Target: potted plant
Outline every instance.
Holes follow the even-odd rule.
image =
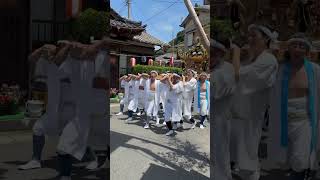
[[[3,115],[8,115],[9,111],[10,97],[6,95],[0,95],[0,113],[1,117]]]
[[[111,88],[110,91],[110,102],[112,103],[116,103],[120,100],[119,99],[117,95],[118,91],[116,88]]]

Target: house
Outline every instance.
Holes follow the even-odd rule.
[[[156,46],[168,46],[167,44],[147,33],[146,29],[146,25],[142,25],[142,23],[121,17],[118,13],[111,8],[110,13],[110,22],[111,30],[109,40],[110,44],[110,67],[111,73],[110,86],[112,88],[119,88],[119,82],[118,80],[121,76],[130,72],[130,58],[136,58],[136,64],[148,64],[147,60],[150,58],[154,59]]]
[[[100,10],[107,10],[108,8],[109,1],[103,0],[0,0],[0,36],[1,40],[0,53],[0,83],[7,83],[16,82],[24,89],[28,89],[29,68],[27,58],[29,54],[32,50],[41,46],[46,43],[53,43],[60,39],[64,39],[68,36],[69,28],[70,15],[79,13],[88,8],[92,8]]]
[[[181,25],[180,26],[184,28],[184,42],[185,50],[187,50],[197,43],[198,38],[200,38],[200,34],[196,28],[196,27],[193,20],[189,14],[183,21]],[[204,4],[199,6],[197,6],[196,5],[195,10],[204,29],[208,37],[210,37],[210,8],[209,1],[204,1]]]

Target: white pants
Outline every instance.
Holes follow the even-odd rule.
[[[215,127],[214,135],[213,137],[215,142],[219,143],[219,145],[215,146],[214,151],[215,162],[213,170],[214,176],[213,180],[214,179],[221,180],[232,180],[231,170],[230,163],[230,132],[231,128],[230,119],[228,119],[224,117],[216,117],[214,125]]]
[[[200,102],[200,114],[201,116],[205,116],[209,115],[208,105],[208,101],[205,99],[201,99]]]
[[[146,112],[147,116],[155,116],[153,117],[157,116],[157,112],[158,113],[156,109],[155,93],[156,92],[149,92],[148,96],[147,94],[148,98],[147,96],[148,100],[146,106],[147,110],[146,108]]]
[[[288,113],[289,117],[288,121],[288,157],[287,161],[289,165],[294,171],[299,172],[309,168],[314,169],[315,159],[313,155],[311,158],[310,150],[312,129],[311,128],[307,110],[307,98],[296,98],[288,100]]]
[[[144,109],[145,105],[144,96],[144,91],[139,90],[138,106],[139,109]]]
[[[165,116],[165,122],[173,121],[174,122],[180,122],[181,118],[182,118],[182,114],[181,103],[179,102],[167,102],[166,104],[166,108],[164,116]]]
[[[60,118],[55,121],[57,122],[48,122],[48,114],[46,113],[37,120],[33,127],[33,133],[38,136],[46,135],[53,136],[58,136],[62,131],[65,125],[74,117],[75,113],[75,109],[74,105],[70,104],[65,104],[64,107],[60,113],[58,117]]]
[[[191,109],[192,105],[192,99],[193,101],[192,97],[188,97],[187,99],[186,96],[183,100],[183,107],[182,105],[183,109],[183,113],[184,117],[188,120],[190,120],[192,115]]]

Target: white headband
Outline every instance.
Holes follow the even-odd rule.
[[[181,78],[181,76],[175,73],[173,73],[173,76],[177,76],[177,77]]]
[[[224,45],[213,39],[211,39],[211,46],[215,48],[219,49],[225,52],[226,52],[226,47]]]
[[[312,49],[312,44],[307,40],[303,38],[292,38],[288,40],[289,45],[290,44],[294,42],[299,42],[303,43],[307,45],[309,49]]]
[[[158,77],[158,72],[154,70],[153,69],[150,73],[150,74],[153,73],[155,73]]]
[[[266,27],[261,25],[251,24],[248,28],[248,30],[250,30],[254,28],[255,29],[257,29],[261,31],[265,34],[273,41],[274,41],[278,38],[278,34],[277,32],[273,32],[273,33]]]

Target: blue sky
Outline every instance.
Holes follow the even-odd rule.
[[[142,23],[147,25],[147,31],[148,33],[165,42],[169,42],[172,38],[172,32],[176,35],[182,28],[179,26],[184,18],[188,15],[188,11],[185,5],[183,0],[131,0],[132,3],[131,8],[131,12],[132,20],[138,21],[142,21]],[[128,17],[128,12],[126,4],[126,0],[111,0],[111,7],[121,15],[124,17]],[[199,4],[203,4],[203,0],[192,0],[193,4],[197,3]]]

